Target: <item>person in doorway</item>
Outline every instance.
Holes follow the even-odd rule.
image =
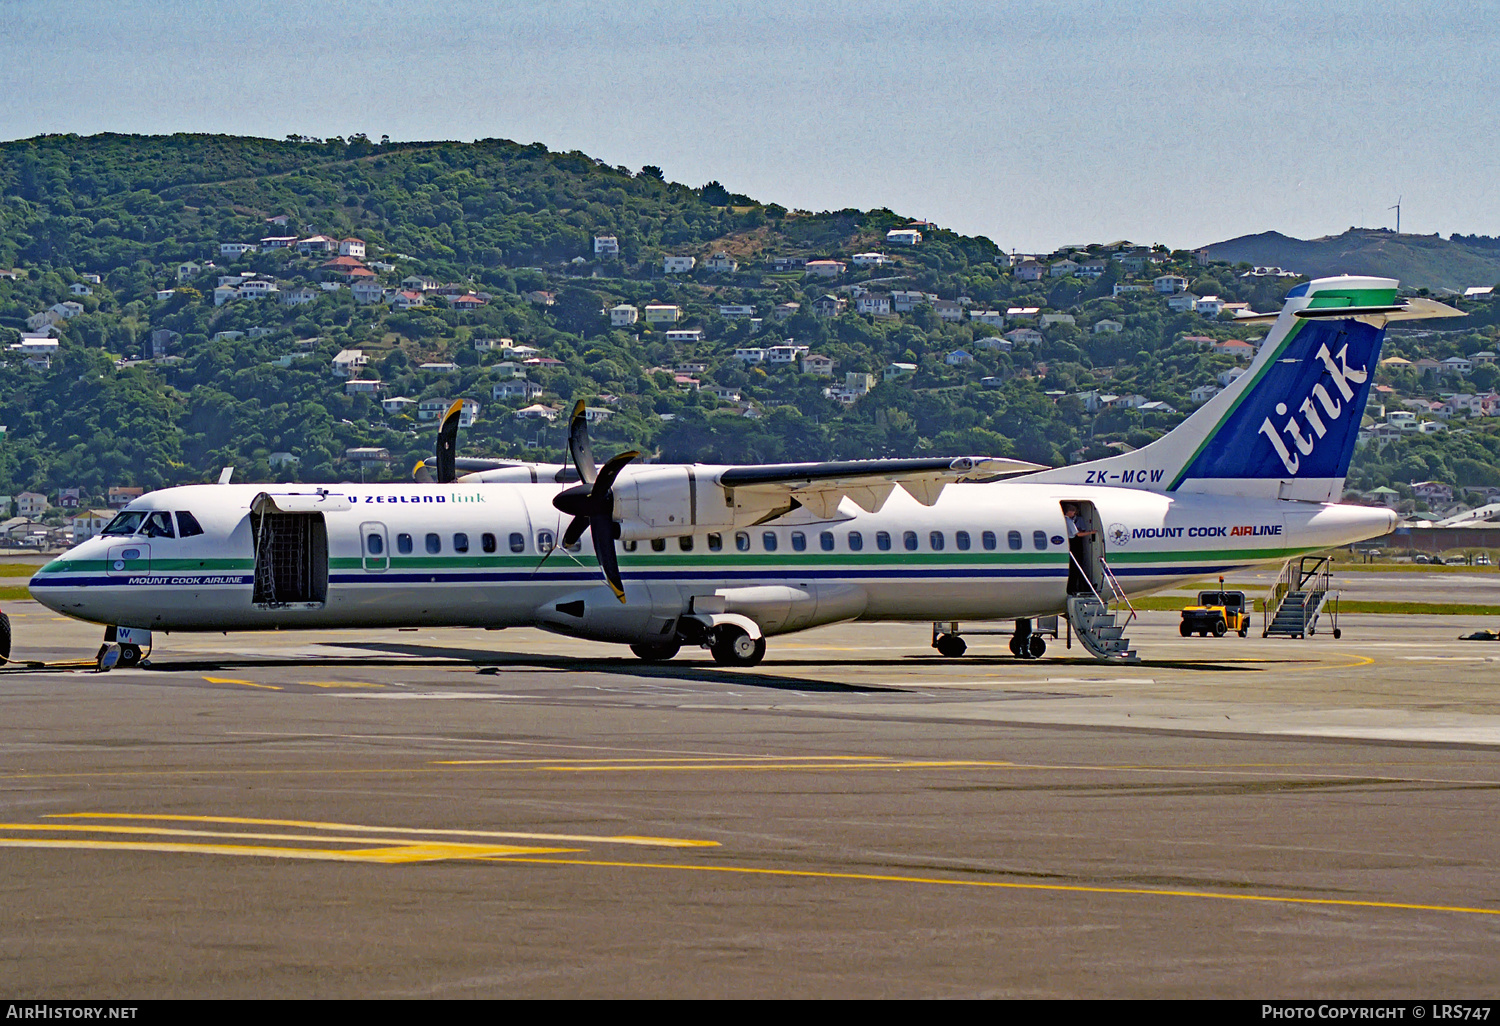
[[[1070,560],[1067,593],[1071,595],[1091,593],[1092,589],[1089,582],[1081,568],[1090,566],[1089,556],[1091,540],[1098,534],[1095,530],[1089,529],[1077,506],[1067,502],[1062,508],[1064,515],[1070,555]]]

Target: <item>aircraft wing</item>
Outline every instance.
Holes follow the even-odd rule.
[[[878,512],[898,484],[926,507],[934,504],[947,484],[963,481],[987,481],[1047,469],[1026,461],[981,457],[875,460],[729,467],[716,474],[716,483],[725,490],[727,504],[741,511],[765,510],[764,521],[801,506],[824,518],[833,517],[844,497],[870,512]]]

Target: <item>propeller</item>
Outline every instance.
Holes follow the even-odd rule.
[[[596,469],[587,433],[584,402],[580,400],[575,405],[569,424],[569,449],[572,460],[582,483],[561,492],[554,497],[553,504],[561,512],[573,517],[562,537],[561,544],[566,547],[577,543],[585,530],[590,530],[596,556],[609,586],[621,604],[626,601],[615,549],[615,537],[613,484],[626,465],[642,454],[634,450],[618,454]]]
[[[413,469],[413,479],[421,483],[453,483],[456,479],[456,439],[464,401],[460,399],[454,401],[444,416],[439,429],[433,462],[435,473],[426,460],[419,461]]]

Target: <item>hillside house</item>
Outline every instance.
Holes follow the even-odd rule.
[[[294,236],[280,236],[266,237],[261,239],[259,244],[262,250],[267,251],[278,249],[288,249],[296,243],[298,237]]]
[[[378,282],[366,280],[354,282],[350,286],[350,291],[356,303],[367,305],[382,301],[385,296],[385,289]]]
[[[974,363],[974,357],[964,349],[957,349],[946,354],[944,361],[946,365],[955,367],[960,366],[966,366]]]
[[[417,404],[416,400],[403,396],[387,397],[381,400],[382,409],[388,414],[404,414]]]
[[[1156,292],[1165,295],[1171,295],[1186,291],[1189,283],[1185,277],[1166,273],[1153,279],[1153,287]]]
[[[922,242],[923,237],[920,231],[913,229],[892,229],[887,232],[885,237],[888,245],[916,246]]]
[[[222,243],[219,248],[221,257],[233,260],[243,256],[247,253],[253,253],[258,251],[259,247],[257,243]]]
[[[884,381],[888,382],[915,375],[917,368],[916,364],[900,362],[894,362],[886,366],[884,373]]]
[[[717,309],[720,317],[731,320],[753,318],[755,310],[752,304],[720,304]]]
[[[351,257],[359,260],[364,260],[366,256],[366,245],[363,240],[351,237],[338,241],[338,255]]]
[[[882,253],[874,252],[854,253],[849,260],[856,268],[882,267],[892,262],[891,258]]]
[[[550,422],[556,420],[559,410],[542,404],[535,404],[516,411],[513,415],[514,419],[524,421],[532,420]]]
[[[634,324],[639,320],[639,310],[631,304],[622,303],[609,309],[610,322],[612,327],[622,327]]]
[[[738,262],[725,252],[716,252],[705,263],[706,270],[717,273],[733,273],[738,271]]]
[[[1041,263],[1029,257],[1014,267],[1014,276],[1021,281],[1033,282],[1040,281],[1046,274],[1046,270]]]
[[[1166,299],[1166,306],[1174,312],[1185,312],[1193,310],[1202,297],[1192,293],[1184,291],[1170,296]]]
[[[1013,344],[1029,344],[1033,345],[1040,344],[1044,339],[1042,333],[1035,328],[1027,327],[1020,327],[1005,333],[1003,337]]]
[[[847,306],[847,300],[830,294],[825,294],[813,303],[813,309],[816,316],[826,318],[836,317],[844,311]]]
[[[689,256],[666,256],[663,261],[663,271],[668,274],[679,274],[691,272],[696,264],[696,258]]]
[[[888,294],[868,292],[858,297],[856,301],[856,309],[858,313],[879,316],[889,315],[892,311],[891,298]]]
[[[382,389],[384,384],[378,379],[351,379],[345,382],[345,389],[346,395],[377,395]]]
[[[832,377],[835,360],[823,354],[809,353],[802,358],[801,372],[807,375],[825,377]]]
[[[316,235],[296,242],[295,247],[299,254],[306,256],[318,254],[339,253],[339,243],[336,239],[322,235]]]
[[[593,236],[594,255],[601,259],[613,259],[618,258],[620,251],[618,237],[611,235],[605,236]]]
[[[1004,328],[1006,321],[1005,313],[997,310],[971,310],[969,314],[971,322],[985,324],[993,327]]]
[[[16,498],[17,513],[20,517],[33,518],[38,517],[45,513],[49,506],[47,495],[24,490]]]
[[[1226,302],[1215,294],[1198,299],[1193,305],[1194,311],[1204,317],[1215,318],[1223,311]]]
[[[301,287],[283,291],[280,295],[279,303],[284,307],[291,307],[304,305],[314,302],[319,294],[319,290],[306,287]]]
[[[1124,326],[1123,323],[1116,320],[1105,318],[1095,323],[1092,330],[1094,334],[1111,333],[1118,333],[1122,331]]]
[[[107,492],[107,505],[113,509],[120,509],[127,505],[135,499],[144,494],[145,489],[137,486],[111,486]]]
[[[696,343],[702,341],[703,333],[701,329],[673,329],[665,332],[666,341],[678,343]]]
[[[506,381],[499,382],[492,386],[492,398],[496,400],[512,400],[516,399],[529,400],[539,396],[545,391],[541,385],[524,379],[514,379]]]
[[[669,304],[652,303],[645,306],[644,311],[644,319],[647,324],[675,323],[681,317],[681,309],[677,305]]]
[[[351,350],[342,350],[331,360],[332,372],[337,377],[348,378],[354,375],[369,362],[367,358],[359,348]]]
[[[1056,278],[1076,276],[1082,265],[1070,259],[1064,259],[1053,263],[1049,266],[1048,273],[1049,277]]]
[[[955,300],[938,299],[931,302],[934,313],[943,322],[955,322],[963,320],[964,306]]]
[[[843,262],[834,260],[809,260],[804,266],[804,275],[828,278],[835,278],[844,274],[848,267]]]

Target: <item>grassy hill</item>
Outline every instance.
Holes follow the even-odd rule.
[[[1272,231],[1216,243],[1207,247],[1211,259],[1234,264],[1244,262],[1259,266],[1277,266],[1312,277],[1340,274],[1364,274],[1399,278],[1405,288],[1453,289],[1500,284],[1500,250],[1433,235],[1397,234],[1389,230],[1352,228],[1339,235],[1303,241]]]

